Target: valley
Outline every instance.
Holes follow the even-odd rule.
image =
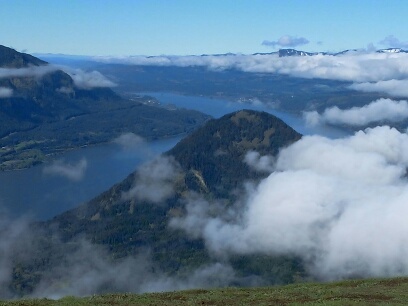
[[[120,65],[81,61],[73,69],[87,68],[105,84],[115,83],[114,91],[109,88],[80,89],[75,82],[77,72],[69,74],[59,73],[45,79],[34,79],[26,83],[12,79],[8,83],[19,95],[3,98],[2,116],[6,118],[0,153],[2,170],[29,169],[2,172],[0,200],[8,214],[0,223],[0,228],[4,233],[4,252],[1,297],[44,296],[58,298],[69,295],[87,296],[95,293],[165,291],[194,288],[266,286],[382,275],[371,266],[356,262],[353,246],[341,241],[335,233],[349,229],[350,218],[359,212],[357,203],[362,203],[371,223],[378,216],[367,207],[377,190],[371,178],[381,178],[376,183],[396,208],[401,202],[395,189],[404,186],[398,169],[405,166],[405,135],[402,131],[406,121],[379,120],[393,127],[379,126],[376,118],[362,127],[324,123],[313,125],[306,123],[305,112],[323,112],[329,107],[352,107],[360,111],[374,100],[391,101],[387,94],[350,90],[351,82],[335,80],[304,78],[272,73],[251,73],[234,69],[213,70],[194,66],[181,67]],[[381,271],[397,271],[399,264],[385,258],[376,259]],[[372,264],[370,247],[380,244],[362,238],[359,243],[371,245],[361,257]],[[339,266],[330,262],[338,253],[339,242],[345,248]],[[362,227],[355,230],[366,238],[375,229]],[[25,190],[14,196],[19,187],[31,185]],[[389,146],[394,148],[392,155],[382,149]],[[19,98],[32,108],[25,108]]]

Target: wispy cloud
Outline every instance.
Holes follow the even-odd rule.
[[[0,98],[7,98],[12,96],[13,94],[13,90],[10,88],[4,87],[0,87]]]
[[[13,294],[10,289],[11,282],[13,278],[13,266],[16,260],[20,260],[29,255],[26,251],[27,249],[31,249],[32,234],[29,230],[29,225],[28,220],[23,218],[16,220],[8,219],[5,214],[2,214],[0,218],[0,272],[0,298],[13,298]]]
[[[231,254],[289,254],[301,257],[312,274],[323,279],[338,279],[355,276],[386,276],[405,275],[408,271],[408,228],[405,218],[407,213],[408,189],[406,178],[406,171],[408,164],[408,135],[388,127],[379,127],[358,132],[347,138],[333,140],[317,136],[307,136],[281,151],[276,162],[276,171],[272,173],[250,192],[244,205],[233,206],[223,213],[212,214],[211,209],[214,203],[203,200],[197,205],[197,199],[188,202],[186,217],[174,218],[171,224],[203,238],[209,250],[216,256],[227,256]]]
[[[170,197],[174,194],[174,186],[176,178],[180,175],[181,171],[180,167],[173,157],[160,156],[138,168],[136,179],[131,189],[123,194],[124,199],[130,199],[145,200],[157,204],[159,204]]]
[[[64,67],[63,70],[70,75],[74,82],[77,87],[83,89],[89,89],[101,87],[114,87],[118,85],[108,79],[98,71],[85,71],[81,69],[75,69]]]
[[[264,40],[261,45],[270,46],[274,48],[279,47],[281,47],[285,48],[290,47],[291,48],[307,44],[309,43],[309,40],[303,37],[299,37],[287,35],[283,35],[285,36],[281,36],[278,40],[274,41]]]
[[[395,48],[408,48],[408,41],[401,41],[393,35],[389,35],[379,42],[379,44],[384,45],[388,47]]]
[[[178,275],[168,275],[153,261],[149,250],[139,250],[139,252],[124,258],[113,260],[108,250],[103,246],[93,244],[83,238],[70,240],[69,246],[60,241],[57,235],[50,241],[46,242],[48,247],[64,250],[64,254],[56,260],[53,254],[47,264],[47,269],[41,269],[41,266],[34,263],[49,257],[44,254],[44,243],[47,238],[39,228],[30,225],[30,220],[26,219],[11,220],[2,215],[0,221],[0,299],[7,299],[16,298],[14,274],[17,266],[34,265],[38,270],[30,272],[32,277],[33,292],[28,292],[23,289],[25,296],[57,299],[68,295],[81,296],[111,292],[132,292],[139,293],[146,292],[169,291],[197,288],[205,288],[227,286],[233,284],[248,284],[248,279],[239,277],[230,265],[219,262],[204,264],[194,269],[188,270],[180,269]]]
[[[159,267],[154,264],[148,251],[141,252],[137,255],[124,258],[120,260],[113,261],[106,250],[100,246],[82,240],[71,243],[77,247],[66,258],[64,262],[60,264],[56,263],[52,268],[44,274],[40,282],[36,287],[32,297],[45,297],[56,299],[69,295],[82,296],[111,292],[155,292],[170,291],[197,288],[205,288],[217,286],[224,286],[240,280],[231,267],[221,263],[216,263],[202,266],[183,275],[183,271],[179,271],[179,276],[169,276],[162,272]]]
[[[113,140],[113,142],[119,145],[123,148],[127,150],[132,149],[141,148],[144,150],[147,146],[147,144],[145,140],[140,136],[133,133],[126,133]]]
[[[88,164],[86,159],[82,158],[78,163],[74,164],[66,163],[62,160],[55,161],[51,164],[43,168],[43,173],[47,175],[61,176],[70,180],[74,181],[78,181],[82,180],[84,176],[87,169]]]
[[[323,113],[320,115],[317,111],[307,112],[303,113],[307,124],[311,125],[315,125],[327,123],[335,125],[365,126],[370,123],[383,121],[394,122],[398,122],[408,118],[408,105],[407,101],[396,101],[389,99],[381,99],[374,101],[369,104],[362,107],[354,107],[342,110],[336,106],[325,109]]]
[[[21,77],[33,77],[40,78],[47,74],[58,70],[62,70],[70,75],[74,82],[77,87],[83,89],[90,89],[98,87],[114,87],[117,85],[108,79],[98,71],[85,71],[81,69],[75,69],[65,66],[45,65],[43,66],[33,66],[25,68],[0,68],[0,78]],[[64,93],[64,87],[60,90]]]
[[[244,162],[249,166],[256,171],[261,172],[272,172],[274,168],[275,158],[272,156],[267,155],[263,156],[261,156],[258,152],[254,151],[250,151],[245,155],[244,160]]]
[[[58,70],[58,68],[54,66],[50,65],[45,65],[43,66],[33,66],[25,68],[0,68],[0,79],[2,78],[19,77],[37,77],[39,78],[43,76],[48,73]]]

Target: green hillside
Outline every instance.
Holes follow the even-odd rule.
[[[355,305],[408,305],[408,278],[392,278],[386,279],[354,280],[331,283],[306,283],[275,287],[253,288],[229,288],[206,290],[192,290],[186,291],[140,294],[116,294],[96,295],[82,298],[70,297],[65,297],[59,300],[40,299],[0,302],[4,306],[24,305],[31,306],[53,305],[57,306],[74,305],[118,305],[165,305],[169,306],[188,305],[286,305],[325,305],[332,306]]]
[[[145,168],[141,168],[126,179],[89,202],[55,217],[51,220],[37,224],[32,228],[33,232],[39,231],[41,239],[36,239],[35,247],[29,259],[16,255],[14,274],[9,290],[18,295],[29,294],[34,291],[42,279],[50,280],[55,288],[69,288],[71,280],[65,280],[65,274],[52,275],[62,261],[69,268],[70,253],[83,253],[82,243],[84,239],[97,247],[106,248],[106,265],[113,265],[126,262],[127,258],[136,258],[141,254],[148,254],[149,260],[147,275],[153,271],[156,275],[180,280],[187,284],[191,273],[207,267],[217,267],[224,268],[231,274],[231,278],[222,280],[219,285],[227,285],[241,286],[259,284],[287,284],[303,278],[305,273],[301,261],[294,256],[272,255],[268,256],[259,254],[245,256],[236,255],[225,258],[215,256],[209,253],[202,238],[191,236],[184,230],[168,226],[172,218],[186,215],[186,204],[193,196],[207,202],[216,209],[227,209],[231,205],[235,205],[235,201],[244,187],[245,182],[259,180],[267,175],[253,170],[243,161],[246,153],[253,150],[265,155],[275,155],[281,147],[286,146],[297,140],[302,136],[279,119],[267,113],[244,110],[212,120],[177,144],[174,148]],[[96,292],[105,292],[111,290],[109,284],[103,283],[95,288]],[[167,187],[172,191],[162,198],[156,199]],[[147,191],[151,197],[140,197],[138,193]],[[159,177],[159,181],[151,183],[155,176]],[[207,286],[215,282],[209,279]]]

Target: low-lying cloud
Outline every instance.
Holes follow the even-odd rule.
[[[390,276],[408,274],[408,227],[405,217],[408,212],[408,183],[406,177],[408,162],[408,135],[385,126],[358,132],[351,137],[340,139],[330,139],[318,136],[307,136],[281,151],[276,162],[276,171],[272,173],[255,188],[249,191],[246,203],[231,207],[223,212],[213,213],[213,203],[203,200],[197,205],[197,198],[188,202],[186,216],[172,219],[171,226],[183,229],[205,239],[206,247],[216,256],[227,256],[231,254],[240,254],[295,255],[303,258],[311,274],[322,279],[337,279],[360,276]]]
[[[159,204],[170,197],[174,194],[174,185],[177,178],[181,172],[180,166],[173,157],[163,156],[159,156],[153,160],[144,164],[138,168],[136,179],[131,189],[123,194],[123,198],[128,200],[131,199],[143,200],[158,204]]]
[[[7,98],[12,96],[13,94],[13,90],[10,88],[4,87],[0,87],[0,98]]]
[[[10,285],[13,279],[13,266],[16,261],[24,259],[31,254],[26,251],[31,250],[32,246],[31,242],[33,237],[29,228],[28,219],[22,218],[15,220],[8,219],[6,214],[2,211],[2,214],[0,218],[0,298],[12,298],[13,294],[10,290]],[[2,210],[1,206],[0,210]]]
[[[41,66],[32,66],[25,68],[0,68],[0,79],[4,78],[19,77],[35,77],[39,78],[43,76],[48,73],[58,70],[59,69],[55,66],[49,65],[45,65]]]
[[[3,215],[0,220],[0,299],[16,298],[15,286],[13,278],[15,266],[19,264],[30,266],[34,265],[37,270],[33,279],[29,286],[33,286],[33,292],[25,292],[26,296],[56,299],[66,296],[84,296],[112,292],[132,292],[136,293],[180,290],[184,289],[218,287],[227,286],[233,283],[247,282],[246,278],[242,280],[228,264],[217,262],[203,265],[193,270],[186,270],[180,269],[177,276],[167,275],[152,260],[150,250],[142,250],[137,254],[120,259],[113,260],[111,255],[105,246],[93,244],[84,239],[75,239],[66,244],[62,243],[56,236],[48,242],[64,252],[63,256],[56,261],[53,253],[44,271],[38,263],[44,254],[44,244],[35,242],[47,240],[47,235],[31,226],[28,219],[10,220]]]
[[[272,172],[274,168],[275,158],[272,156],[267,155],[263,156],[261,156],[258,152],[254,151],[250,151],[245,155],[244,160],[244,162],[249,166],[256,171],[261,172]]]
[[[74,83],[78,88],[83,89],[88,89],[104,87],[109,87],[109,88],[117,86],[116,84],[108,79],[98,71],[84,71],[81,69],[64,68],[64,71],[69,74],[72,79],[73,79]]]
[[[264,40],[261,45],[270,46],[274,48],[279,47],[287,48],[288,47],[295,47],[307,44],[309,43],[309,40],[303,37],[298,37],[287,35],[283,35],[285,36],[281,36],[278,40],[274,41]]]
[[[113,140],[113,142],[121,146],[123,149],[128,150],[132,150],[138,148],[143,148],[147,147],[147,143],[146,143],[145,139],[140,136],[130,132],[131,133],[126,133]]]
[[[374,88],[381,90],[385,88],[385,92],[398,96],[402,93],[406,97],[406,80],[408,80],[408,53],[378,53],[370,51],[362,50],[360,51],[352,51],[337,55],[320,54],[312,56],[299,56],[279,57],[277,53],[267,54],[243,55],[244,54],[209,56],[158,56],[152,57],[140,56],[118,57],[94,57],[93,60],[110,63],[117,63],[135,65],[174,66],[186,67],[191,66],[202,66],[212,70],[237,69],[245,72],[286,74],[291,76],[305,78],[317,78],[344,81],[354,83],[353,88],[357,90],[370,91]]]
[[[68,67],[64,66],[46,65],[41,66],[32,66],[24,68],[0,68],[0,79],[4,78],[25,77],[33,77],[40,78],[47,74],[58,70],[62,70],[68,74],[73,79],[74,83],[78,88],[83,89],[89,89],[101,87],[113,87],[117,86],[116,84],[97,71],[84,71],[81,69],[75,69]],[[67,88],[61,88],[60,91],[63,92],[67,90]]]
[[[105,248],[83,240],[76,243],[78,247],[66,259],[64,263],[54,266],[52,270],[46,272],[31,296],[38,297],[45,297],[56,299],[66,296],[84,296],[112,292],[130,292],[137,293],[170,291],[197,288],[222,287],[240,279],[230,266],[219,263],[204,265],[183,275],[183,271],[179,271],[179,276],[170,276],[162,272],[152,261],[149,250],[142,252],[138,255],[130,256],[120,260],[113,261]]]
[[[349,88],[352,89],[364,92],[382,92],[394,97],[408,97],[408,79],[399,80],[395,79],[387,80],[375,82],[371,82],[357,83],[350,85]]]
[[[399,122],[408,118],[408,104],[406,100],[396,101],[389,99],[381,99],[374,101],[369,104],[362,107],[354,107],[342,110],[336,106],[328,108],[320,115],[317,111],[307,112],[303,113],[307,124],[311,125],[315,125],[328,123],[334,125],[365,126],[371,123],[384,121],[393,122]]]
[[[82,180],[86,172],[88,164],[86,159],[83,158],[75,164],[66,163],[62,160],[58,160],[43,168],[43,173],[47,175],[51,175],[63,177],[72,181],[78,181]]]
[[[188,67],[186,66],[203,66],[213,69],[226,69],[233,68],[248,72],[278,73],[307,78],[318,78],[357,82],[375,82],[383,80],[400,79],[408,78],[408,54],[404,53],[371,53],[363,52],[349,52],[338,56],[320,54],[313,56],[301,56],[279,57],[278,54],[234,55],[206,56],[163,56],[149,57],[141,56],[119,57],[95,57],[91,59],[102,62],[130,64],[137,65],[176,66]]]

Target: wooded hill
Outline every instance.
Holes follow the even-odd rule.
[[[13,280],[11,285],[12,291],[21,294],[27,294],[34,291],[37,285],[45,279],[50,279],[55,286],[69,286],[69,280],[64,279],[64,275],[52,275],[61,261],[68,265],[70,254],[81,247],[83,239],[96,245],[105,247],[108,251],[110,260],[122,262],[126,259],[148,251],[151,271],[158,271],[167,277],[185,278],[195,270],[203,266],[220,263],[231,267],[236,275],[233,280],[221,283],[225,285],[272,284],[290,283],[304,275],[304,269],[299,259],[294,257],[258,255],[218,258],[209,253],[202,239],[190,235],[183,230],[170,227],[169,222],[175,216],[183,216],[186,212],[186,203],[190,197],[195,196],[228,209],[242,195],[239,191],[247,181],[255,182],[267,175],[250,168],[244,161],[246,153],[254,150],[263,155],[276,155],[279,149],[298,140],[302,136],[279,119],[268,113],[243,110],[210,121],[184,139],[162,157],[172,164],[172,175],[161,181],[159,185],[145,183],[153,178],[146,170],[161,174],[167,171],[164,167],[155,168],[154,164],[159,162],[160,158],[147,168],[142,167],[124,180],[88,203],[60,215],[47,222],[36,224],[31,230],[41,232],[41,238],[36,240],[36,249],[34,258],[16,260]],[[111,284],[105,283],[94,290],[99,292],[124,290]],[[165,189],[169,182],[174,190],[159,201],[154,197]],[[153,197],[140,197],[138,185],[144,192],[153,186]]]

